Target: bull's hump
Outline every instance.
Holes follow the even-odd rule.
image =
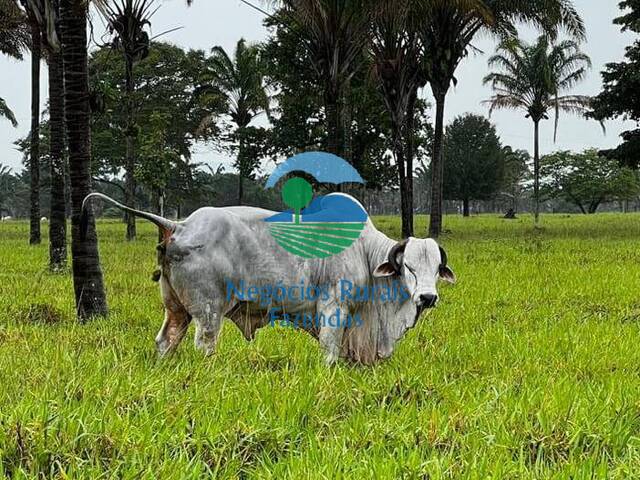
[[[185,220],[184,225],[187,227],[195,227],[201,224],[227,223],[231,224],[236,223],[248,223],[260,221],[275,213],[268,210],[251,207],[224,207],[220,208],[212,207],[206,207],[198,210]]]

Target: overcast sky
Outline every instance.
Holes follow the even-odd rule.
[[[221,45],[230,52],[240,37],[253,41],[263,40],[268,33],[262,25],[262,15],[236,0],[198,0],[188,9],[184,0],[166,0],[153,18],[153,33],[158,33],[176,27],[182,28],[162,37],[162,40],[174,43],[184,48],[196,48],[208,50],[215,45]],[[633,35],[620,33],[619,27],[612,24],[612,19],[620,14],[616,0],[574,0],[587,25],[588,41],[582,48],[592,57],[593,70],[586,81],[574,89],[575,94],[596,95],[601,89],[600,71],[606,63],[620,60],[624,54],[624,47],[631,43]],[[21,154],[15,150],[14,141],[28,134],[30,119],[30,61],[17,62],[0,55],[0,97],[4,98],[15,113],[20,125],[14,129],[5,119],[0,119],[0,163],[16,169],[21,169]],[[448,121],[465,112],[488,114],[488,109],[480,103],[491,95],[490,90],[482,85],[482,79],[487,73],[487,58],[496,47],[493,38],[478,38],[474,45],[485,53],[474,55],[464,61],[457,72],[458,86],[449,94],[446,115]],[[558,142],[553,144],[553,121],[543,123],[541,145],[543,154],[559,149],[581,150],[592,147],[601,148],[615,147],[620,141],[619,134],[634,124],[618,121],[607,122],[607,135],[603,135],[599,124],[566,114],[561,120]],[[520,112],[496,112],[492,117],[503,143],[531,151],[533,142],[532,125]],[[229,164],[229,160],[201,146],[196,146],[194,160],[211,164],[215,168],[219,163]],[[47,97],[46,68],[43,64],[41,81],[43,108]],[[529,29],[522,29],[522,36],[532,41],[536,34]],[[95,20],[95,31],[101,30],[100,21]],[[429,91],[422,93],[430,100]]]

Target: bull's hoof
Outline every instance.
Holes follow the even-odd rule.
[[[205,357],[209,357],[215,354],[216,350],[216,346],[215,342],[209,342],[196,339],[195,344],[196,349],[202,353]]]
[[[332,366],[337,364],[339,359],[339,356],[334,354],[325,354],[324,358],[324,362],[326,366]]]
[[[214,347],[210,348],[201,348],[200,350],[205,357],[209,357],[213,356],[216,352],[216,348]]]
[[[164,341],[160,342],[156,342],[156,349],[159,357],[161,358],[165,358],[169,356],[175,351],[175,347],[171,345],[171,343],[167,341]]]

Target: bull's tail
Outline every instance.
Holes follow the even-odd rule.
[[[176,222],[172,221],[151,213],[137,210],[124,205],[106,195],[99,193],[92,193],[87,195],[83,201],[82,208],[80,225],[81,233],[81,238],[85,238],[87,233],[89,217],[88,204],[92,199],[97,198],[108,201],[120,209],[136,216],[150,221],[162,229],[171,233],[175,231],[177,226]]]

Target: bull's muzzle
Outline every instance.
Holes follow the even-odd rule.
[[[438,296],[433,294],[420,294],[419,299],[418,307],[422,310],[432,308],[436,306],[438,300]]]

